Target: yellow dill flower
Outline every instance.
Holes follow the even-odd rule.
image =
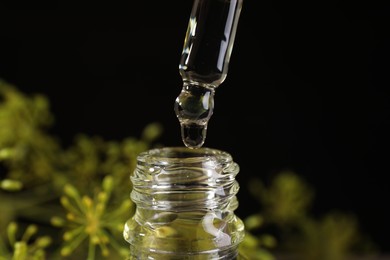
[[[108,175],[104,179],[102,183],[102,189],[92,198],[86,195],[81,196],[79,192],[73,185],[67,184],[64,188],[64,196],[61,197],[61,203],[67,212],[65,218],[57,217],[52,218],[51,223],[55,226],[63,227],[65,231],[63,235],[64,244],[61,250],[61,256],[68,256],[77,254],[76,249],[84,247],[84,242],[88,241],[87,259],[91,260],[96,258],[97,246],[100,250],[100,256],[114,258],[111,254],[113,249],[114,253],[123,257],[128,255],[128,244],[122,239],[123,224],[128,217],[128,213],[132,206],[130,198],[123,201],[116,207],[107,207],[114,187],[114,181],[112,176]]]
[[[15,260],[42,260],[46,259],[45,249],[51,244],[52,240],[49,236],[41,236],[36,238],[32,238],[38,233],[38,228],[35,224],[30,224],[25,230],[20,239],[17,238],[18,230],[18,224],[15,222],[11,222],[7,227],[7,233],[9,248],[12,250],[9,250],[4,241],[0,238],[0,260],[6,260],[10,259]]]
[[[9,191],[19,191],[22,187],[23,186],[21,182],[19,181],[8,179],[3,179],[5,180],[0,180],[0,189],[6,190]]]

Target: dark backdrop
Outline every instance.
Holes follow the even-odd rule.
[[[233,50],[227,80],[216,90],[214,114],[211,119],[205,146],[222,149],[230,152],[241,168],[237,179],[241,183],[239,215],[252,213],[254,200],[248,193],[246,186],[251,177],[269,178],[282,170],[292,170],[304,177],[316,190],[313,214],[321,214],[337,208],[358,215],[362,231],[369,235],[385,250],[389,250],[388,229],[389,169],[389,29],[385,24],[389,19],[389,9],[382,6],[335,3],[306,3],[245,0]],[[71,142],[73,136],[80,132],[119,140],[128,136],[138,136],[146,124],[155,121],[161,122],[165,130],[160,142],[167,146],[181,145],[179,124],[173,110],[173,104],[182,87],[178,66],[192,1],[129,1],[125,4],[110,3],[94,4],[88,7],[72,6],[65,2],[52,2],[52,6],[2,6],[0,20],[0,77],[27,93],[44,93],[50,98],[52,110],[56,118],[53,133],[61,137],[65,144]]]

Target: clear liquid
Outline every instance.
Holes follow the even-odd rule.
[[[180,94],[176,99],[175,105],[174,107],[177,118],[178,117],[181,127],[181,132],[182,140],[186,147],[191,148],[200,148],[204,143],[206,138],[208,122],[213,113],[214,105],[214,90],[212,89],[200,86],[188,84],[184,86]]]
[[[181,130],[182,140],[186,147],[191,148],[200,148],[204,143],[206,138],[208,122],[213,112],[214,102],[214,91],[226,78],[238,21],[242,5],[242,0],[194,0],[194,4],[191,13],[179,66],[179,71],[184,83],[184,86],[175,103],[175,111],[181,126]]]
[[[218,86],[225,80],[234,40],[238,18],[241,8],[242,0],[195,0],[189,23],[179,66],[179,70],[182,77],[190,82],[196,82],[213,86]]]

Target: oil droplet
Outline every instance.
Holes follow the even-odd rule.
[[[206,138],[208,121],[213,113],[214,103],[214,89],[202,86],[185,83],[180,94],[176,99],[174,109],[181,126],[181,130],[182,140],[185,146],[189,148],[200,148],[204,143]]]
[[[190,148],[199,148],[204,144],[206,137],[207,129],[207,125],[195,124],[181,124],[181,131],[182,139],[185,145]]]

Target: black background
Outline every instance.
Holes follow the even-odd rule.
[[[241,186],[238,196],[240,203],[237,215],[244,216],[258,209],[246,186],[252,176],[266,180],[283,170],[292,170],[306,179],[317,190],[312,214],[320,215],[335,208],[358,215],[362,231],[368,235],[384,250],[389,251],[388,226],[389,184],[387,180],[389,157],[389,28],[386,24],[389,19],[389,9],[375,4],[350,4],[339,2],[307,3],[246,0],[243,6],[227,79],[216,91],[214,114],[210,121],[205,146],[217,148],[230,152],[241,169],[237,178]],[[160,142],[167,146],[182,145],[179,125],[173,110],[174,101],[182,86],[178,66],[192,1],[129,1],[125,3],[94,3],[89,6],[72,6],[67,2],[54,2],[49,6],[1,6],[0,29],[0,78],[13,84],[26,93],[43,93],[49,97],[52,111],[56,119],[52,133],[61,137],[65,145],[70,143],[74,135],[81,132],[116,140],[139,135],[146,124],[155,121],[162,123],[164,132]]]

